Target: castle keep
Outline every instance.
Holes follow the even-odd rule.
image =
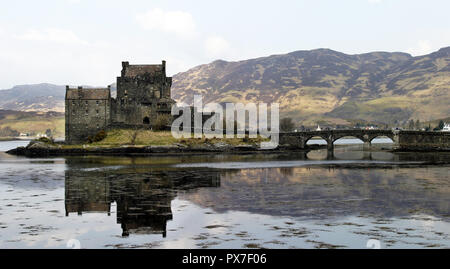
[[[106,88],[85,88],[81,87],[75,88],[66,87],[65,110],[65,138],[67,143],[81,143],[86,141],[89,136],[93,136],[101,130],[105,130],[112,127],[121,128],[151,128],[153,122],[157,119],[159,115],[166,114],[170,115],[172,106],[176,102],[171,98],[170,91],[172,82],[172,78],[166,76],[166,66],[164,60],[162,64],[152,65],[131,65],[127,62],[122,62],[122,67],[121,76],[117,78],[117,97],[112,99],[110,87]]]

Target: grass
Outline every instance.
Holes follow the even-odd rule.
[[[155,132],[148,130],[137,130],[137,131],[130,129],[116,129],[116,130],[107,131],[107,135],[105,139],[101,141],[90,144],[96,146],[111,146],[134,145],[140,145],[144,146],[151,145],[170,145],[178,141],[167,131]],[[135,134],[136,136],[134,143],[132,141]]]
[[[188,146],[193,146],[207,144],[213,144],[223,142],[233,146],[242,145],[252,145],[259,144],[260,142],[268,140],[261,137],[255,138],[215,138],[209,139],[204,137],[200,138],[194,138],[186,139],[188,138],[177,139],[173,137],[170,131],[133,130],[131,129],[115,129],[107,132],[106,138],[101,141],[85,145],[83,146],[92,147],[109,147],[132,146],[140,147],[156,145],[160,146],[177,144],[182,144]],[[79,148],[83,145],[64,145],[63,148]]]

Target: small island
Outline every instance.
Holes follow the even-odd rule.
[[[135,130],[131,129],[116,129],[105,132],[101,131],[88,142],[77,144],[68,144],[64,142],[56,142],[47,138],[42,138],[32,141],[25,147],[19,147],[6,152],[9,154],[31,157],[58,156],[87,155],[167,155],[190,154],[241,153],[255,154],[258,153],[275,153],[284,152],[288,150],[292,152],[299,151],[304,152],[313,149],[324,148],[326,146],[312,145],[305,149],[280,147],[268,150],[260,148],[260,143],[266,139],[259,136],[258,138],[219,138],[177,139],[173,137],[170,131]]]

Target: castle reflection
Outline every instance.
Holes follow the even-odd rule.
[[[116,171],[112,174],[106,172],[77,169],[67,169],[65,176],[65,203],[66,217],[71,213],[81,214],[91,212],[104,213],[110,215],[112,202],[117,202],[117,222],[122,228],[122,237],[131,234],[161,234],[165,238],[167,231],[166,226],[168,221],[172,219],[171,201],[175,198],[179,191],[188,192],[199,187],[220,187],[220,176],[218,172],[206,171],[148,171],[144,172],[131,169]]]

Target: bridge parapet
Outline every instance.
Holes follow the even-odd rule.
[[[450,132],[435,132],[413,131],[400,131],[398,136],[398,140],[396,149],[401,150],[406,150],[411,151],[416,150],[420,151],[441,150],[450,150]]]
[[[399,149],[412,150],[416,149],[421,150],[431,149],[429,150],[437,149],[450,148],[450,133],[442,132],[407,131],[391,130],[357,130],[334,130],[314,131],[298,132],[280,133],[280,145],[305,149],[308,141],[309,140],[314,137],[320,137],[326,141],[328,150],[333,150],[335,141],[344,137],[354,137],[359,139],[364,142],[364,147],[369,148],[373,139],[380,137],[389,137],[394,143],[394,148]]]

